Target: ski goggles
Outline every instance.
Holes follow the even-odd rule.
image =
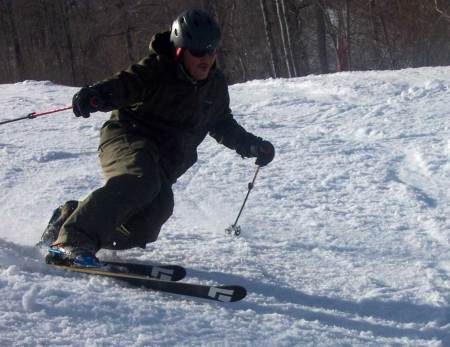
[[[217,53],[217,49],[210,49],[202,50],[192,49],[188,49],[191,55],[197,58],[201,58],[207,55],[212,56]]]

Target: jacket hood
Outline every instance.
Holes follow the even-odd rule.
[[[156,54],[160,56],[166,56],[164,57],[173,59],[173,46],[171,42],[170,41],[170,31],[166,31],[164,32],[158,33],[153,36],[150,42],[149,47],[150,54]]]

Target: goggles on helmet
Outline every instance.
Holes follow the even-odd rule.
[[[201,58],[205,56],[206,55],[213,56],[218,51],[215,49],[200,49],[202,50],[196,49],[188,49],[191,55],[197,58]]]

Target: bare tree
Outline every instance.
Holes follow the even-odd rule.
[[[325,19],[324,16],[325,16],[323,7],[318,4],[315,4],[315,8],[317,28],[317,36],[318,46],[317,44],[320,67],[320,73],[328,73],[329,71],[328,59],[327,50],[327,40]]]
[[[349,69],[350,59],[350,11],[349,0],[330,3],[326,0],[317,0],[317,5],[321,7],[328,33],[331,39],[335,51],[336,61],[336,71],[342,71]]]
[[[266,42],[267,45],[269,50],[270,58],[271,76],[274,77],[278,77],[277,74],[275,63],[274,52],[273,44],[272,43],[271,30],[270,23],[268,19],[267,9],[265,4],[265,0],[261,0],[259,1],[264,25],[264,30]]]
[[[297,73],[294,64],[294,60],[292,51],[292,47],[287,19],[286,14],[285,4],[284,0],[275,0],[276,9],[277,17],[280,29],[280,34],[282,45],[284,55],[283,56],[287,71],[289,77],[293,77],[297,75]]]
[[[447,20],[450,21],[450,15],[447,11],[443,10],[441,6],[443,6],[439,0],[434,0],[435,8],[436,11],[443,17]],[[447,7],[449,7],[448,2],[447,3]]]
[[[446,0],[274,0],[170,0],[119,0],[112,2],[108,0],[76,1],[70,0],[2,0],[0,4],[0,69],[0,83],[31,79],[45,79],[72,85],[84,85],[109,76],[148,53],[148,44],[154,33],[167,30],[177,14],[190,7],[203,7],[217,18],[223,34],[218,63],[231,83],[257,78],[276,77],[291,77],[313,73],[325,73],[331,70],[402,68],[429,65],[446,65],[450,60],[450,3]]]

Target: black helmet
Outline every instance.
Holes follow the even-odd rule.
[[[170,40],[176,48],[183,48],[202,51],[216,49],[219,43],[221,35],[219,27],[215,20],[207,13],[202,10],[196,9],[192,9],[181,13],[175,20],[172,25]]]

